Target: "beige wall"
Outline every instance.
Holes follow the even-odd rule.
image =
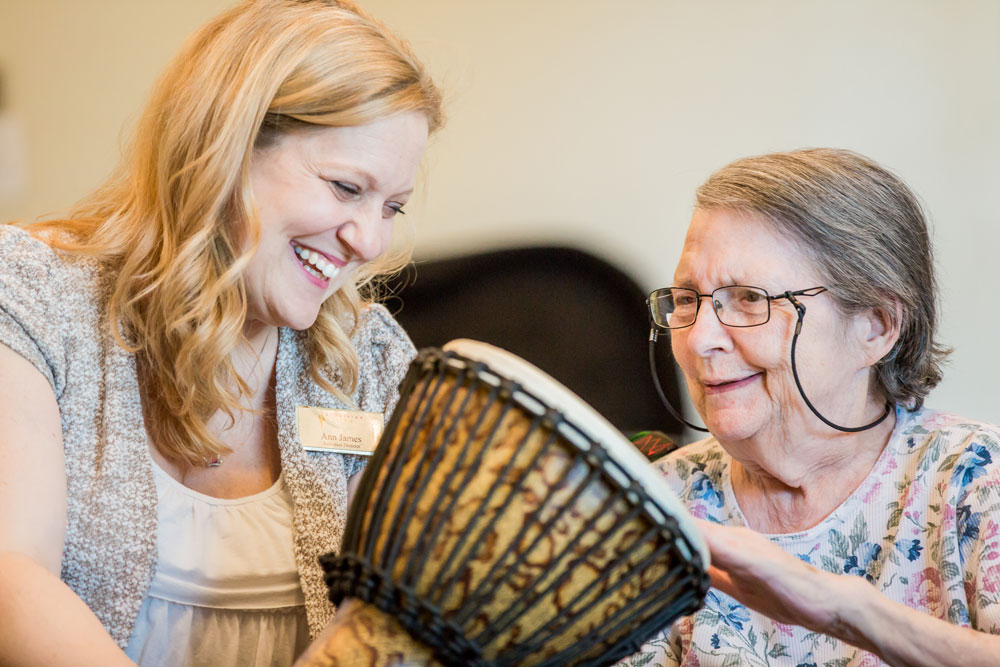
[[[611,3],[582,0],[362,0],[365,6],[411,40],[447,91],[450,122],[429,151],[423,199],[408,207],[419,226],[418,254],[428,256],[511,243],[554,241],[590,248],[625,266],[646,289],[669,283],[690,210],[692,189],[715,168],[741,155],[812,145],[838,145],[864,152],[897,171],[920,193],[933,220],[944,299],[943,339],[957,350],[931,405],[1000,423],[1000,353],[992,339],[1000,323],[996,258],[1000,243],[1000,204],[994,194],[1000,184],[1000,4],[990,0],[852,0],[835,2],[627,0]],[[113,163],[122,126],[134,117],[155,74],[192,28],[229,3],[217,0],[0,0],[0,67],[7,81],[7,114],[25,127],[29,157],[27,189],[0,203],[0,219],[35,215],[65,206],[93,186]]]

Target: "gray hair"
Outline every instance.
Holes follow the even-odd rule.
[[[899,328],[901,334],[891,351],[874,365],[874,380],[886,399],[918,410],[927,395],[941,380],[941,364],[950,351],[935,340],[938,300],[931,245],[925,215],[914,193],[896,175],[867,158],[848,150],[820,148],[742,158],[716,171],[696,192],[697,209],[726,209],[762,217],[782,233],[790,234],[812,260],[836,303],[848,315],[870,309],[883,310]],[[901,306],[901,318],[897,321],[896,302]]]

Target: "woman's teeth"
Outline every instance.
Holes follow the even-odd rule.
[[[319,278],[324,279],[330,279],[338,273],[339,269],[336,265],[329,261],[318,252],[309,250],[293,244],[294,251],[304,267]]]

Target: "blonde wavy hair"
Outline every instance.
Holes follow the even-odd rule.
[[[259,244],[260,226],[251,192],[249,175],[252,153],[283,134],[319,126],[356,126],[405,111],[425,114],[431,133],[442,124],[441,95],[406,43],[350,2],[330,0],[248,0],[214,19],[191,36],[158,81],[131,141],[111,178],[63,219],[31,223],[27,228],[62,250],[93,255],[109,268],[114,279],[106,316],[117,342],[138,357],[150,432],[163,455],[197,464],[228,449],[210,432],[207,422],[220,409],[233,418],[249,388],[233,367],[230,355],[242,343],[247,301],[242,275]],[[354,281],[326,300],[307,335],[312,379],[345,400],[356,388],[358,360],[350,341],[364,303],[362,291],[376,276],[402,267],[410,256],[408,248],[360,269]]]

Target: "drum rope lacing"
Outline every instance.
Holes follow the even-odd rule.
[[[460,665],[517,665],[528,659],[541,665],[604,664],[636,651],[642,641],[678,616],[695,610],[708,589],[708,579],[695,550],[669,514],[658,511],[659,524],[648,515],[655,502],[598,444],[521,385],[496,374],[486,365],[448,352],[424,350],[413,363],[400,391],[401,400],[385,432],[397,436],[380,444],[364,476],[348,520],[343,554],[321,557],[331,600],[338,605],[346,596],[360,599],[393,616],[417,639],[430,646],[442,663]],[[559,600],[559,588],[571,578],[576,567],[587,567],[592,557],[604,556],[603,542],[639,516],[649,525],[623,552],[614,554],[615,565],[640,558],[630,569],[639,571],[668,553],[673,556],[671,570],[629,600],[628,609],[616,610],[583,637],[552,656],[545,656],[548,644],[633,581],[613,565],[595,574],[592,583],[569,600]],[[527,462],[514,455],[499,469],[468,523],[473,527],[459,535],[428,585],[420,581],[434,545],[439,545],[463,491],[470,484],[507,413],[514,406],[533,416],[515,451],[533,437],[544,433],[542,444]],[[489,536],[519,493],[525,493],[526,474],[516,477],[518,463],[530,471],[556,447],[571,451],[570,462],[551,488],[572,490],[554,510],[547,498],[535,508],[474,588],[461,591],[459,608],[444,610],[443,605],[470,574],[464,560],[480,557],[489,546]],[[613,488],[584,529],[568,543],[551,567],[563,571],[541,576],[541,588],[518,590],[515,577],[536,564],[529,562],[585,490],[601,479]],[[522,616],[547,598],[560,604],[559,612],[490,659],[486,656]],[[518,591],[505,610],[477,631],[468,631],[503,590]],[[470,400],[480,390],[488,395],[465,438],[458,437],[459,416],[467,414]],[[424,515],[429,517],[412,546],[407,546],[407,528],[416,519],[419,499],[436,492]],[[455,464],[440,488],[430,489],[430,483],[446,452],[460,447]],[[412,394],[413,417],[404,417],[403,401]],[[392,491],[379,494],[369,510],[365,508],[376,487]],[[439,398],[444,411],[437,421],[431,409]],[[579,545],[584,535],[602,538],[585,547]],[[629,509],[622,518],[611,511],[623,504]],[[598,523],[614,518],[610,527],[598,531]],[[404,482],[404,467],[416,465]],[[405,554],[407,560],[401,572],[397,561]],[[620,486],[621,478],[631,479],[627,487]],[[536,536],[525,544],[531,529]]]

